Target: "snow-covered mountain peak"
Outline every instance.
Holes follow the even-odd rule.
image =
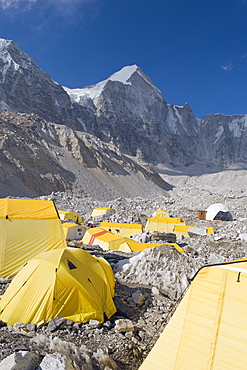
[[[127,66],[123,67],[120,71],[116,72],[110,76],[107,80],[122,82],[124,84],[132,84],[129,82],[128,81],[133,74],[133,73],[138,71],[139,69],[140,68],[136,65],[130,65],[132,66]]]
[[[1,51],[7,48],[12,42],[11,40],[7,40],[0,38],[0,54],[1,52]]]
[[[110,76],[106,79],[94,85],[89,86],[82,88],[78,88],[72,89],[65,87],[63,87],[70,97],[72,102],[86,102],[89,98],[94,99],[98,97],[102,92],[108,81],[119,82],[125,85],[132,85],[132,82],[130,80],[134,73],[137,73],[150,85],[161,95],[161,92],[155,86],[151,81],[148,76],[145,75],[141,68],[134,64],[135,65],[126,66],[121,69]]]
[[[125,85],[131,85],[131,82],[129,80],[134,73],[137,72],[144,78],[145,78],[140,68],[136,65],[132,65],[130,66],[126,66],[121,69],[110,76],[106,79],[94,85],[89,86],[82,88],[78,88],[72,89],[65,87],[63,87],[70,97],[73,102],[78,102],[85,101],[89,98],[93,99],[98,97],[102,92],[104,88],[108,81],[120,82]]]

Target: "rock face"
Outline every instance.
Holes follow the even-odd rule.
[[[227,168],[234,164],[236,169],[246,168],[247,153],[245,149],[247,141],[247,115],[240,115],[226,116],[222,114],[211,114],[199,120],[200,134],[200,140],[198,148],[198,154],[202,161],[212,164],[212,163],[222,168]]]
[[[58,123],[62,123],[69,122],[71,127],[76,127],[76,121],[73,117],[73,111],[70,100],[63,88],[52,80],[50,76],[37,67],[35,63],[28,55],[21,51],[17,45],[12,41],[0,39],[0,109],[14,112],[35,113],[48,120]]]
[[[83,89],[72,89],[64,88],[70,96],[78,115],[79,115],[78,104],[82,107],[89,107],[94,112],[95,120],[93,124],[89,125],[85,122],[86,129],[94,135],[107,142],[112,142],[122,151],[127,154],[138,157],[150,163],[170,163],[174,165],[182,164],[187,165],[191,163],[193,159],[195,146],[198,139],[198,122],[187,103],[184,107],[179,107],[167,104],[159,90],[154,85],[147,75],[137,66],[134,65],[125,67],[111,76],[106,80],[95,85],[87,87]]]
[[[124,195],[128,196],[149,194],[160,191],[164,193],[171,188],[154,170],[145,164],[138,163],[134,160],[124,155],[112,144],[106,144],[93,136],[80,131],[76,131],[64,125],[49,123],[37,115],[20,113],[0,112],[0,124],[1,128],[0,141],[0,194],[4,197],[9,195],[20,196],[34,196],[49,194],[53,191],[73,191],[79,194],[87,194],[96,198],[109,199]]]

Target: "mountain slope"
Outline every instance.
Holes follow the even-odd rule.
[[[22,196],[37,196],[45,194],[49,194],[53,191],[72,191],[82,195],[88,195],[98,199],[111,199],[121,196],[131,197],[139,195],[146,196],[156,193],[164,193],[172,187],[161,179],[159,175],[147,165],[138,163],[132,159],[125,156],[112,144],[106,144],[91,135],[76,131],[64,125],[50,123],[36,115],[32,114],[0,112],[0,125],[1,129],[0,144],[0,196],[4,197],[9,195]]]

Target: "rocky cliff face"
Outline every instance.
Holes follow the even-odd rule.
[[[222,114],[212,114],[202,118],[199,122],[200,124],[200,140],[198,148],[198,154],[201,159],[201,161],[210,164],[214,164],[222,168],[227,168],[232,165],[236,168],[245,168],[247,160],[246,146],[247,142],[247,115],[240,115],[226,116]]]
[[[112,144],[107,144],[89,134],[74,130],[66,126],[47,122],[38,115],[21,113],[0,112],[0,125],[1,129],[0,140],[0,196],[4,197],[9,195],[22,196],[37,196],[45,194],[49,194],[53,191],[73,191],[80,195],[86,194],[98,199],[112,199],[123,195],[129,197],[140,195],[144,196],[157,192],[165,193],[172,187],[161,179],[159,175],[147,165],[138,163],[134,160],[124,155]]]
[[[76,128],[76,120],[71,102],[68,96],[62,87],[53,81],[50,76],[37,67],[33,60],[28,55],[21,51],[17,45],[11,41],[0,39],[0,109],[12,112],[35,113],[52,122],[61,123],[69,122],[69,125]]]
[[[88,126],[88,121],[84,121],[87,130],[104,141],[113,143],[121,149],[124,153],[141,158],[147,162],[156,164],[161,163],[182,164],[186,165],[192,162],[194,155],[194,147],[198,139],[198,122],[187,103],[184,107],[178,107],[167,104],[159,90],[154,85],[147,75],[138,67],[136,65],[126,67],[111,76],[106,80],[95,85],[87,87],[83,89],[65,89],[70,96],[74,106],[89,107],[94,113],[95,119],[94,124]]]

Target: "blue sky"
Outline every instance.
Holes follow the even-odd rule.
[[[0,0],[0,37],[13,40],[25,52],[32,57],[38,66],[50,75],[54,81],[71,88],[82,87],[99,82],[126,65],[138,64],[162,92],[167,103],[182,105],[188,102],[193,111],[198,118],[211,113],[236,114],[247,114],[247,0]]]

